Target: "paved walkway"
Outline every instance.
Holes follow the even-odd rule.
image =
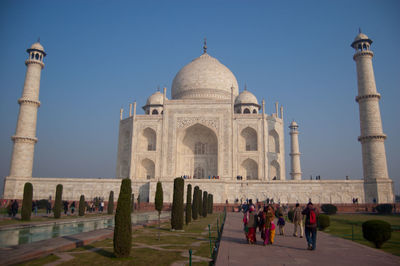
[[[274,244],[271,246],[263,246],[261,237],[259,232],[257,232],[257,245],[252,245],[246,244],[243,228],[242,219],[243,215],[240,213],[228,213],[224,228],[216,263],[217,266],[238,265],[295,265],[350,265],[354,266],[361,265],[400,265],[400,257],[347,240],[335,237],[319,231],[317,235],[317,248],[314,252],[306,249],[307,246],[305,238],[293,237],[293,224],[287,223],[285,227],[285,236],[276,235]]]

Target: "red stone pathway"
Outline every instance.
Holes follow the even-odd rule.
[[[344,239],[332,236],[328,234],[319,231],[317,235],[317,248],[314,252],[306,249],[307,246],[305,238],[293,237],[293,224],[287,223],[285,227],[285,236],[276,235],[275,242],[272,246],[263,246],[261,240],[260,233],[257,231],[257,245],[250,245],[246,244],[243,231],[242,217],[242,213],[228,213],[224,228],[216,263],[217,266],[238,265],[243,266],[264,265],[346,265],[359,266],[369,265],[373,266],[396,265],[400,265],[400,257]]]

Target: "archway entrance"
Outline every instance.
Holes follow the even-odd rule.
[[[218,174],[218,142],[216,134],[209,128],[200,124],[196,124],[184,130],[178,137],[177,148],[177,175],[186,175],[201,179],[219,175]]]

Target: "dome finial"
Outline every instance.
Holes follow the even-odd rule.
[[[205,37],[204,39],[203,52],[204,54],[207,53],[207,40]]]
[[[247,84],[245,83],[244,87],[244,91],[247,91]]]
[[[40,38],[39,36],[37,42],[40,43]]]

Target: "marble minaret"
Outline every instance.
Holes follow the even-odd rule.
[[[291,170],[290,174],[292,178],[292,180],[301,180],[301,174],[302,176],[300,161],[300,154],[299,150],[298,133],[299,135],[298,128],[298,124],[294,121],[289,126],[290,130],[291,142],[291,153],[289,154],[291,158]]]
[[[10,170],[10,176],[15,177],[32,177],[32,173],[34,153],[34,148],[37,141],[36,134],[37,111],[40,104],[39,97],[39,93],[41,72],[44,67],[43,60],[46,54],[42,45],[38,42],[35,42],[28,50],[27,48],[28,57],[25,63],[27,67],[22,97],[18,101],[20,107],[15,135],[11,137],[14,143],[13,148]]]
[[[372,62],[374,53],[369,49],[373,41],[360,31],[351,45],[356,50],[353,58],[356,63],[357,70],[358,92],[356,99],[359,105],[360,127],[360,135],[357,139],[361,142],[362,148],[362,155],[363,173],[365,184],[366,202],[391,202],[390,198],[394,195],[382,195],[380,185],[380,181],[385,181],[389,180],[387,166],[385,147],[384,142],[387,136],[383,133],[379,102],[381,95],[377,92]],[[391,194],[386,189],[385,194]]]

